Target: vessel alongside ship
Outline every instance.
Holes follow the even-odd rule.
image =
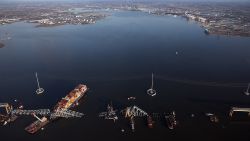
[[[151,116],[147,116],[147,123],[149,128],[153,128],[153,124],[154,122]]]
[[[34,122],[24,129],[26,130],[26,131],[32,134],[36,133],[38,131],[49,123],[49,121],[46,117],[42,117],[41,120],[38,120]]]
[[[172,112],[168,115],[165,116],[166,122],[169,129],[173,130],[176,126],[177,124],[175,111]]]
[[[58,102],[54,108],[53,111],[55,113],[62,110],[66,110],[71,108],[77,105],[78,101],[83,97],[88,89],[86,85],[80,84],[78,86],[67,95]],[[45,116],[40,119],[39,119],[31,124],[27,127],[24,129],[28,132],[32,134],[36,133],[38,131],[45,126],[52,120],[54,120],[58,118],[59,117],[52,117],[49,119]]]

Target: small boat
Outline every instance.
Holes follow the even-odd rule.
[[[137,98],[135,97],[131,97],[133,96],[126,98],[129,100],[135,100]]]
[[[209,35],[209,30],[207,29],[205,29],[204,32],[206,35]]]

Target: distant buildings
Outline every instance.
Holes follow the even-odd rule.
[[[199,16],[191,14],[190,14],[187,12],[185,12],[185,16],[189,19],[197,21],[203,23],[208,23],[208,20],[206,18]]]

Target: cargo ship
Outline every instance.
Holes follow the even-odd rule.
[[[86,85],[80,84],[78,86],[67,95],[59,101],[53,109],[53,111],[54,113],[61,110],[69,109],[77,105],[78,105],[78,101],[84,96],[88,89]],[[37,116],[38,120],[34,122],[24,129],[28,132],[32,134],[36,133],[38,131],[46,125],[52,120],[54,120],[58,118],[59,117],[50,117],[50,121],[47,117],[42,117],[40,120]]]

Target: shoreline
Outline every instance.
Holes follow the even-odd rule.
[[[170,14],[172,13],[166,14],[150,13],[150,15],[162,16],[166,16],[167,15],[179,17],[183,18],[187,20],[193,21],[203,29],[205,34],[210,35],[224,36],[235,37],[250,37],[250,34],[248,33],[244,33],[237,31],[237,32],[233,30],[217,30],[216,31],[217,27],[216,28],[210,25],[205,22],[201,22],[194,19],[190,19],[190,18],[184,15],[180,14]],[[139,11],[142,12],[146,12],[144,11]],[[146,13],[148,13],[147,11]]]
[[[64,3],[61,5],[51,4],[49,7],[46,3],[40,4],[31,3],[30,5],[24,4],[21,8],[16,5],[12,8],[7,6],[0,8],[0,12],[5,16],[0,16],[0,26],[3,25],[19,22],[35,23],[38,25],[35,27],[52,27],[64,25],[68,24],[71,25],[80,25],[93,24],[102,19],[108,16],[109,10],[115,11],[117,10],[145,12],[154,15],[171,15],[175,17],[182,17],[188,19],[186,20],[194,21],[201,26],[206,33],[207,34],[230,36],[250,37],[250,25],[249,8],[247,5],[237,4],[239,5],[224,3],[217,4],[213,3],[192,3],[186,3],[182,4],[176,3],[158,3],[154,4],[150,3],[136,3],[132,5],[125,3],[120,2],[116,3],[113,2],[109,3],[96,3],[94,2],[87,5],[83,3],[76,4],[68,3]]]

